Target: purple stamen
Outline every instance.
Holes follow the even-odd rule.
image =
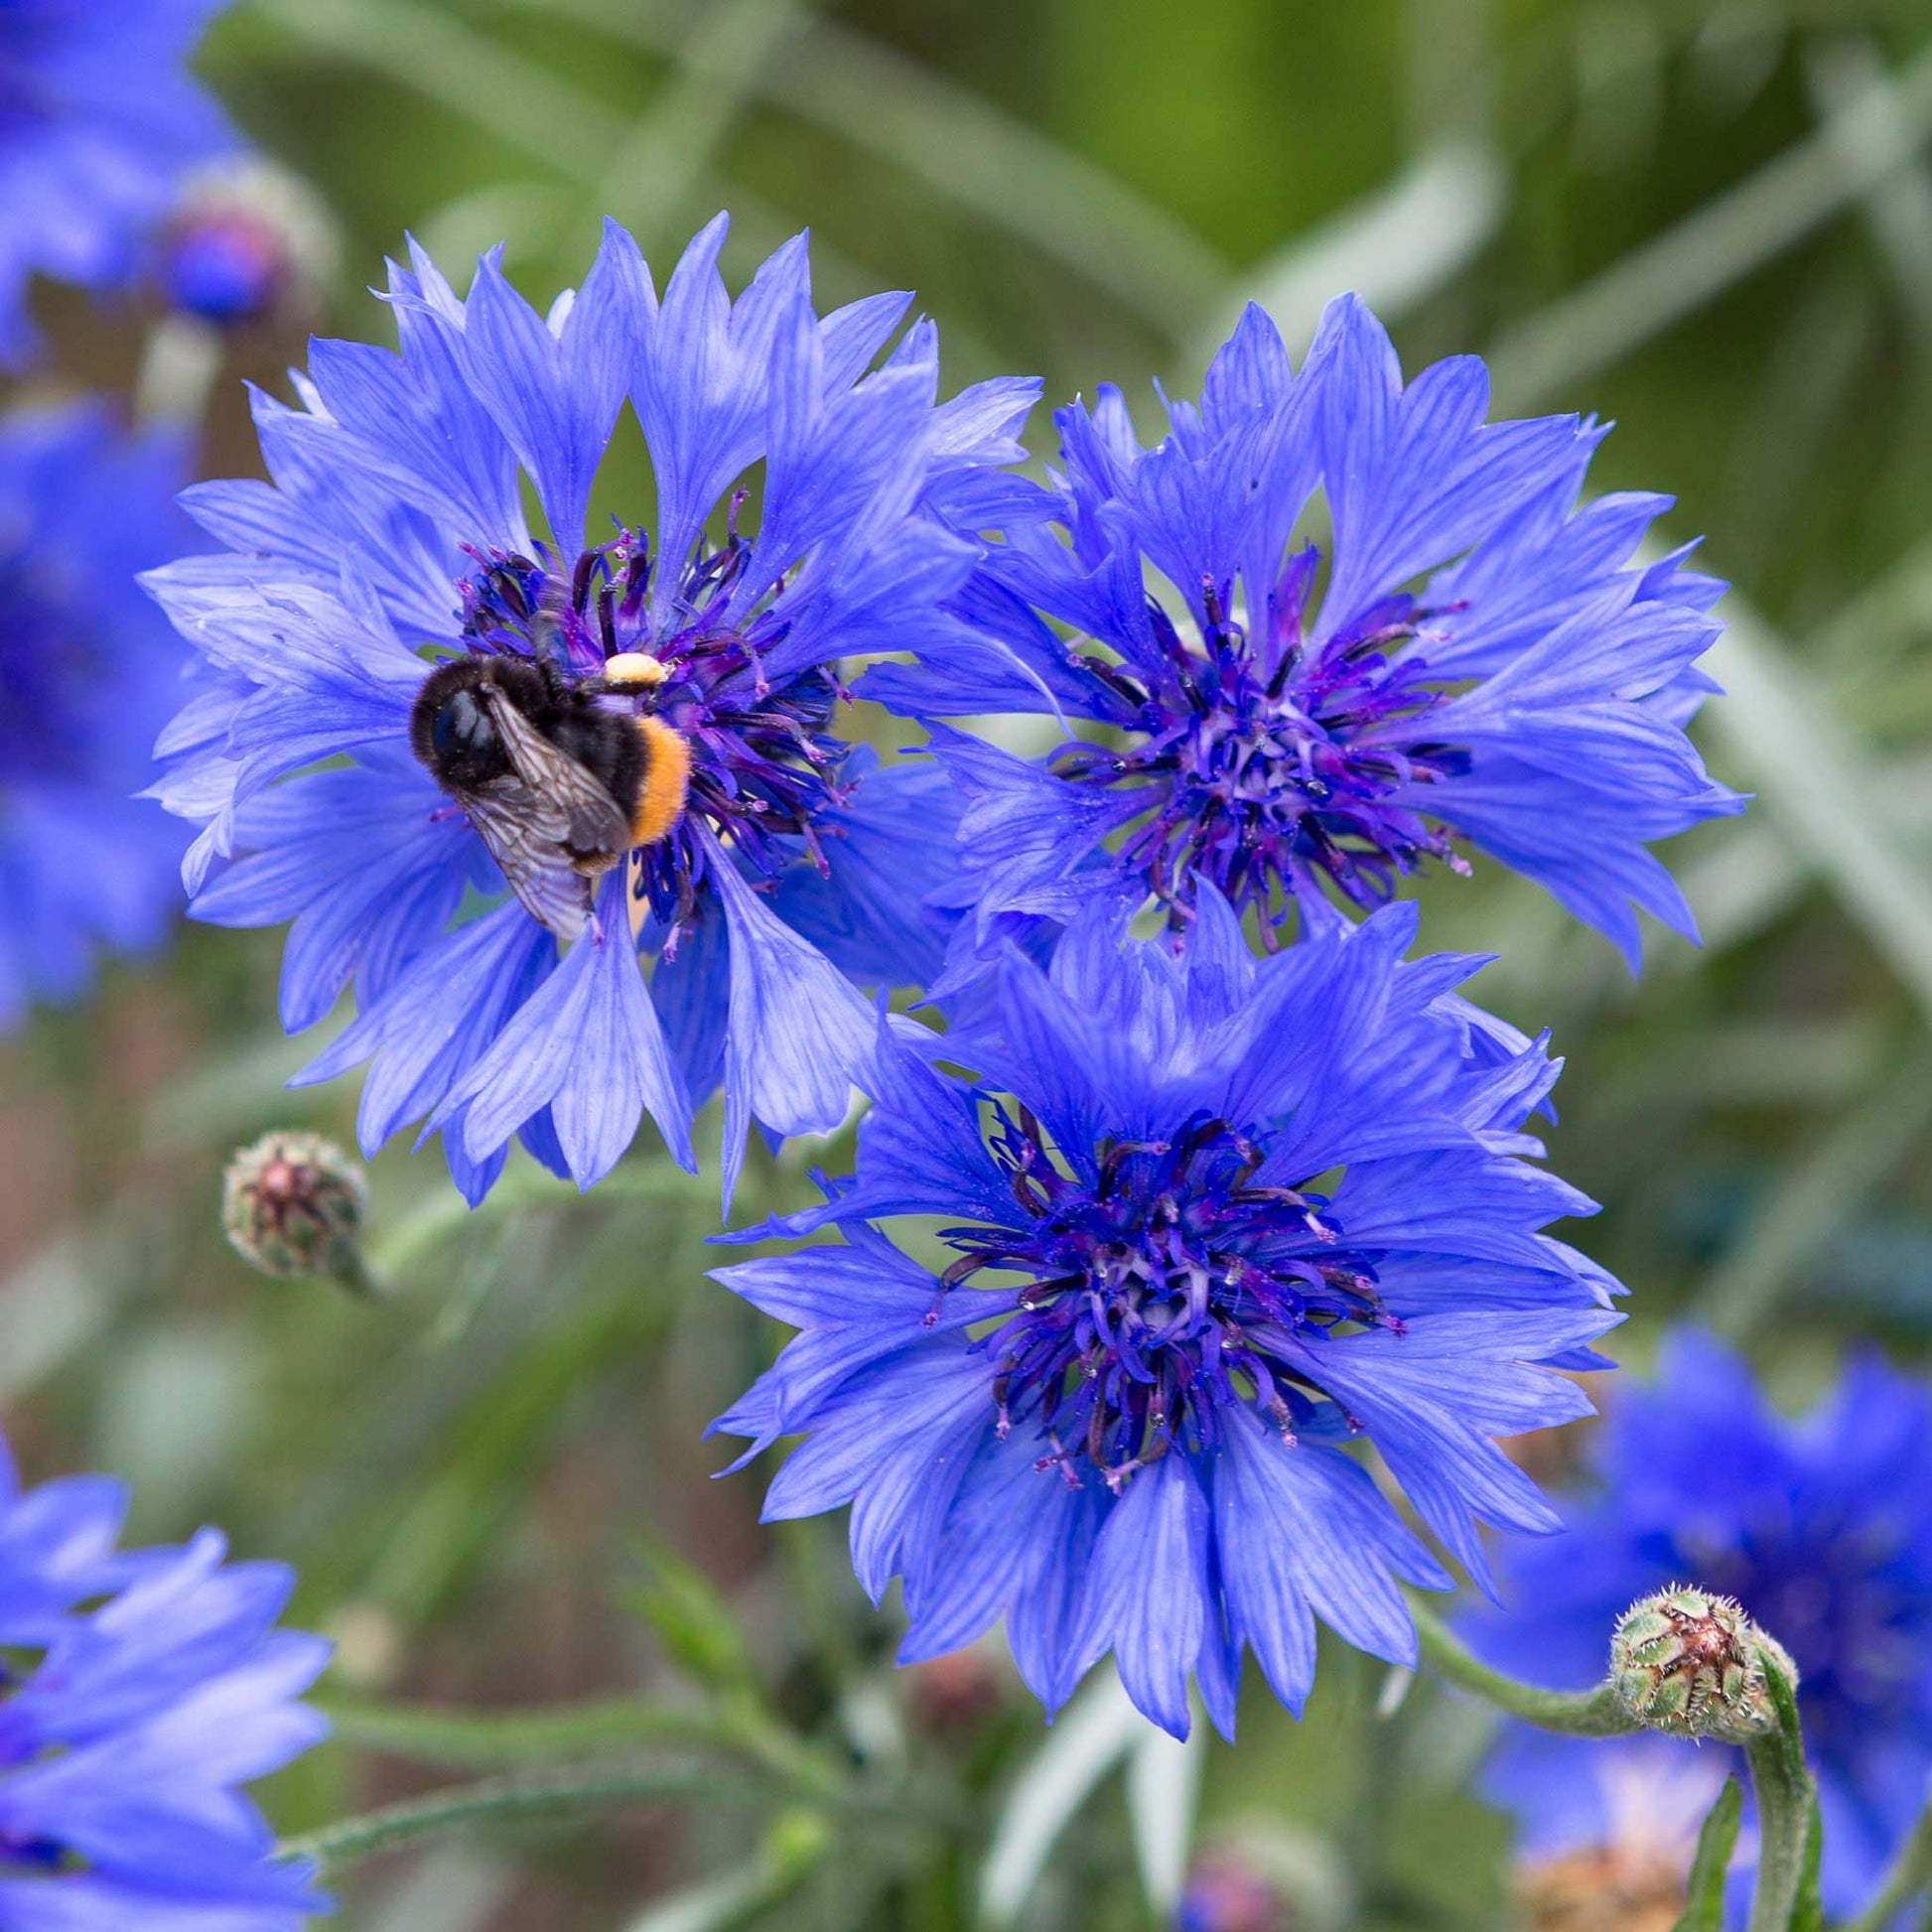
[[[956,1226],[940,1233],[959,1254],[941,1276],[941,1297],[986,1268],[1025,1275],[1012,1314],[977,1344],[997,1366],[992,1385],[999,1435],[1030,1419],[1050,1449],[1035,1464],[1078,1482],[1084,1467],[1117,1493],[1133,1474],[1178,1444],[1195,1449],[1215,1443],[1218,1410],[1236,1401],[1253,1406],[1291,1448],[1326,1399],[1311,1376],[1310,1353],[1335,1334],[1382,1326],[1399,1335],[1404,1326],[1382,1309],[1372,1259],[1346,1249],[1325,1198],[1306,1187],[1252,1184],[1266,1155],[1254,1138],[1203,1112],[1167,1141],[1106,1141],[1093,1150],[1090,1185],[1067,1168],[1029,1109],[995,1102],[988,1145],[1026,1218],[1024,1227]]]
[[[1191,920],[1195,880],[1209,878],[1238,910],[1258,909],[1266,942],[1294,915],[1296,897],[1327,886],[1368,908],[1392,897],[1398,878],[1434,858],[1464,874],[1467,864],[1414,807],[1413,792],[1458,772],[1466,755],[1426,739],[1423,721],[1449,696],[1413,645],[1435,614],[1403,594],[1384,600],[1318,645],[1310,643],[1305,623],[1317,555],[1311,547],[1291,558],[1274,591],[1256,642],[1230,613],[1225,586],[1203,582],[1201,641],[1192,644],[1159,605],[1149,604],[1150,624],[1163,656],[1161,670],[1080,660],[1132,713],[1124,727],[1138,739],[1125,753],[1071,741],[1053,755],[1053,769],[1070,781],[1131,791],[1146,802],[1120,839],[1119,859],[1142,874],[1177,932]]]

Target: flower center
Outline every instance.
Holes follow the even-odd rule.
[[[743,491],[734,496],[726,540],[714,550],[698,545],[681,573],[667,612],[653,612],[653,564],[646,536],[623,528],[612,542],[581,552],[568,572],[541,542],[534,558],[495,550],[471,552],[479,567],[461,584],[463,635],[472,651],[545,658],[572,684],[598,682],[600,705],[657,719],[688,741],[691,759],[685,815],[667,836],[632,853],[632,893],[674,936],[692,923],[711,859],[700,823],[758,873],[772,879],[802,849],[823,870],[817,818],[826,806],[844,802],[836,774],[848,748],[829,731],[833,710],[845,691],[829,667],[815,665],[773,675],[765,663],[789,630],[780,585],[746,612],[733,604],[751,549],[735,528]],[[650,683],[631,689],[602,689],[613,658],[646,656],[657,666]]]
[[[1290,1444],[1328,1398],[1309,1374],[1306,1344],[1343,1326],[1402,1326],[1382,1310],[1372,1264],[1347,1248],[1319,1192],[1260,1181],[1264,1151],[1221,1120],[1195,1116],[1171,1141],[1104,1141],[1095,1148],[1093,1183],[1068,1176],[1030,1110],[996,1105],[990,1148],[1031,1223],[1024,1230],[962,1225],[942,1234],[960,1255],[943,1276],[948,1289],[988,1267],[1026,1275],[1017,1311],[980,1342],[991,1362],[1000,1434],[1022,1420],[1033,1424],[1046,1447],[1036,1466],[1057,1469],[1076,1486],[1085,1461],[1114,1489],[1175,1446],[1198,1449],[1214,1444],[1219,1407],[1244,1400],[1267,1414]]]
[[[1268,940],[1293,911],[1296,893],[1325,879],[1356,904],[1375,905],[1391,897],[1397,878],[1433,856],[1460,872],[1467,866],[1400,795],[1460,769],[1465,755],[1428,742],[1420,721],[1445,700],[1420,656],[1401,654],[1432,615],[1405,594],[1384,600],[1343,630],[1311,648],[1303,621],[1317,555],[1311,546],[1292,558],[1274,592],[1258,641],[1228,614],[1222,594],[1205,586],[1206,621],[1198,645],[1185,640],[1164,609],[1150,600],[1150,619],[1165,661],[1156,675],[1088,658],[1087,665],[1136,711],[1124,752],[1076,741],[1054,754],[1053,768],[1070,780],[1145,792],[1147,808],[1130,819],[1119,856],[1142,873],[1177,927],[1190,919],[1195,879],[1209,878],[1239,911],[1256,905]]]

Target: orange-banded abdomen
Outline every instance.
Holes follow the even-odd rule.
[[[641,846],[657,843],[673,831],[685,810],[691,756],[689,740],[655,716],[640,716],[635,720],[645,748],[645,769],[630,823],[633,844]]]

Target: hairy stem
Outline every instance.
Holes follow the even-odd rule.
[[[1747,1932],[1792,1932],[1821,1925],[1817,1889],[1820,1827],[1815,1790],[1805,1759],[1801,1724],[1792,1686],[1769,1653],[1759,1653],[1767,1687],[1778,1721],[1777,1731],[1748,1743],[1746,1751],[1758,1813],[1759,1847]]]
[[[1808,1783],[1791,1775],[1783,1738],[1772,1736],[1749,1744],[1746,1754],[1754,1785],[1759,1832],[1759,1850],[1747,1932],[1787,1932],[1803,1878],[1811,1808]]]
[[[333,1735],[345,1744],[422,1762],[476,1770],[523,1766],[657,1743],[715,1744],[729,1742],[726,1725],[706,1708],[662,1705],[634,1698],[608,1698],[549,1708],[488,1712],[447,1709],[428,1705],[324,1699],[316,1700],[330,1720]]]
[[[685,1797],[762,1806],[787,1795],[768,1780],[729,1774],[698,1765],[629,1762],[567,1765],[549,1771],[515,1774],[431,1793],[343,1820],[280,1843],[277,1857],[316,1859],[327,1868],[338,1868],[362,1858],[442,1835],[536,1816],[597,1810],[652,1799]]]
[[[1580,1693],[1556,1692],[1521,1682],[1483,1664],[1459,1641],[1431,1609],[1412,1599],[1410,1605],[1423,1659],[1443,1678],[1502,1711],[1548,1730],[1579,1736],[1605,1737],[1630,1733],[1640,1727],[1616,1709],[1607,1684]]]

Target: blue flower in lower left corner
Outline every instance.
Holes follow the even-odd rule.
[[[903,1577],[907,1663],[961,1647],[1003,1616],[1020,1671],[1050,1710],[1109,1649],[1138,1708],[1176,1735],[1189,1729],[1189,1677],[1217,1727],[1231,1735],[1244,1645],[1285,1704],[1299,1711],[1313,1678],[1315,1618],[1374,1655],[1413,1662],[1416,1638],[1397,1582],[1451,1587],[1347,1446],[1372,1444],[1430,1530],[1473,1576],[1487,1577],[1476,1522],[1537,1535],[1558,1520],[1491,1440],[1587,1414],[1581,1391],[1550,1368],[1592,1361],[1614,1284],[1542,1228],[1592,1204],[1527,1160],[1542,1150],[1522,1129],[1557,1077],[1543,1046],[1482,1014],[1454,991],[1482,961],[1445,956],[1404,963],[1415,913],[1397,906],[1257,963],[1227,902],[1208,887],[1187,953],[1126,942],[1103,909],[1071,927],[1044,971],[1014,950],[1002,960],[997,996],[931,1050],[981,1075],[969,1085],[886,1022],[855,1173],[817,1206],[742,1238],[838,1228],[844,1242],[721,1269],[726,1286],[803,1331],[717,1427],[766,1446],[802,1432],[764,1506],[774,1520],[851,1506],[854,1566],[873,1597]],[[939,1273],[895,1242],[905,1217],[941,1217]]]
[[[275,1860],[270,1830],[238,1786],[284,1765],[323,1736],[325,1720],[297,1700],[328,1661],[323,1639],[275,1627],[295,1580],[284,1565],[227,1561],[220,1533],[206,1529],[183,1548],[118,1553],[114,1546],[125,1501],[118,1483],[95,1477],[69,1478],[23,1493],[0,1444],[0,1932],[297,1932],[305,1916],[330,1909],[307,1863]]]
[[[180,700],[186,652],[135,581],[135,573],[177,553],[194,534],[172,499],[187,477],[186,449],[174,433],[121,434],[104,407],[92,403],[0,415],[0,576],[6,608],[0,626],[0,681],[8,695],[0,714],[0,1032],[18,1022],[35,1002],[71,1000],[86,991],[99,952],[141,952],[161,940],[184,897],[178,870],[188,837],[155,803],[136,796],[155,776],[154,741]]]

